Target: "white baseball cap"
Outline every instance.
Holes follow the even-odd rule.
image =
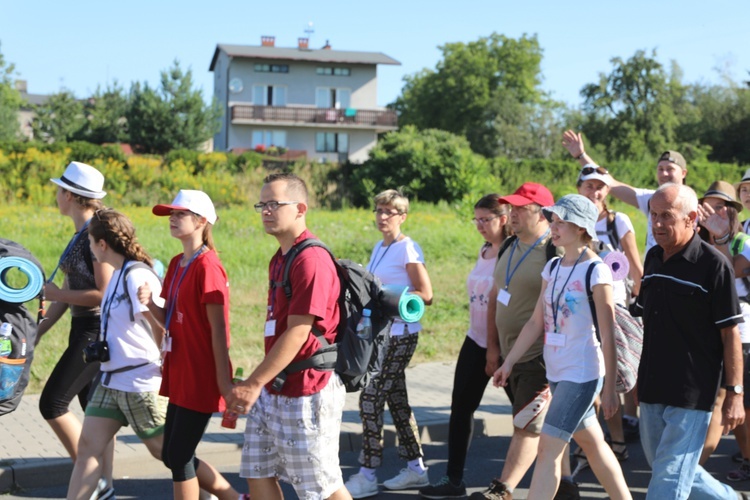
[[[107,193],[103,191],[104,179],[103,174],[93,167],[84,163],[73,161],[66,168],[62,177],[49,179],[54,183],[66,190],[87,198],[98,199],[104,198]]]
[[[158,216],[166,216],[170,215],[172,210],[187,210],[206,218],[209,223],[214,224],[217,219],[215,208],[210,198],[205,192],[197,190],[180,190],[172,203],[168,205],[162,204],[153,207],[152,212]]]
[[[611,186],[612,182],[612,178],[606,169],[590,162],[584,166],[580,171],[578,180],[581,182],[588,180],[598,180],[602,182],[607,186]]]

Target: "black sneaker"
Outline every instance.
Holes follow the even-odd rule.
[[[568,480],[562,479],[558,488],[556,495],[554,496],[554,500],[580,500],[580,492],[578,486],[575,482]]]
[[[447,476],[443,476],[437,483],[426,486],[418,490],[421,497],[429,499],[437,499],[462,498],[466,496],[466,485],[462,480],[458,485],[454,485]]]
[[[494,478],[488,489],[483,492],[475,492],[468,498],[478,500],[512,500],[512,495],[505,484]]]

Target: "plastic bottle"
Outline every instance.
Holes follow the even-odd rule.
[[[12,351],[12,343],[11,339],[12,329],[12,325],[7,322],[3,322],[0,326],[0,358],[5,358],[9,357]]]
[[[229,408],[224,411],[221,425],[222,427],[232,429],[236,429],[236,424],[238,417],[238,413]],[[242,381],[244,373],[242,368],[238,367],[235,372],[234,378],[231,383],[236,384]]]
[[[370,309],[365,308],[359,321],[356,328],[356,332],[357,336],[361,339],[367,340],[372,338],[372,326],[371,313]]]

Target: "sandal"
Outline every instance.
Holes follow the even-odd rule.
[[[629,459],[629,455],[627,447],[626,442],[610,441],[609,443],[612,450],[618,462],[623,462]],[[619,448],[619,450],[615,448]]]

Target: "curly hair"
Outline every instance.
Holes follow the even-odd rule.
[[[136,239],[135,228],[129,218],[123,214],[113,209],[107,208],[96,211],[88,226],[89,235],[97,242],[103,239],[109,247],[129,260],[134,260],[146,263],[150,266],[153,265],[152,259]]]

